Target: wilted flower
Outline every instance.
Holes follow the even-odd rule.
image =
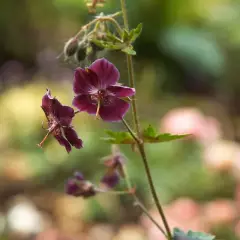
[[[103,120],[108,121],[120,121],[125,114],[129,108],[130,104],[123,99],[132,96],[136,93],[134,88],[124,87],[117,83],[120,76],[119,72],[115,66],[104,58],[96,60],[88,69],[77,68],[75,72],[75,76],[74,80],[73,89],[76,95],[73,100],[73,105],[81,111],[84,111],[90,114],[94,114],[97,116],[99,115]]]
[[[75,172],[73,177],[69,179],[68,180],[66,184],[66,193],[73,196],[78,197],[83,197],[85,198],[93,196],[96,194],[96,190],[93,184],[90,182],[84,179],[83,175],[79,172]]]
[[[112,153],[113,154],[108,156],[104,158],[103,157],[104,163],[105,167],[106,165],[107,170],[105,174],[101,180],[102,183],[109,188],[112,188],[116,186],[119,182],[121,177],[124,177],[124,174],[123,165],[125,161],[125,157],[119,152],[121,151],[115,151],[115,148]]]
[[[78,138],[77,134],[71,125],[72,119],[74,116],[74,109],[68,106],[63,106],[56,98],[51,96],[50,90],[47,90],[46,94],[43,96],[42,101],[42,106],[41,106],[47,118],[48,122],[48,132],[41,143],[39,144],[40,148],[48,136],[50,134],[51,134],[57,139],[60,144],[66,148],[67,152],[71,152],[71,145],[79,149],[83,147],[82,142],[82,140]]]

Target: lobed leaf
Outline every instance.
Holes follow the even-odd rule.
[[[143,141],[146,142],[154,143],[163,142],[171,141],[183,138],[190,136],[190,134],[177,135],[173,135],[169,133],[158,134],[156,130],[150,124],[145,130],[144,128],[143,135]]]
[[[186,233],[178,228],[174,228],[173,235],[173,240],[213,240],[216,238],[213,235],[201,232],[195,232],[191,231],[191,230]]]

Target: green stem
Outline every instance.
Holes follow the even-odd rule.
[[[162,207],[159,201],[156,190],[155,189],[153,181],[151,174],[150,169],[146,155],[144,147],[144,145],[141,139],[139,139],[124,119],[121,120],[135,141],[137,145],[139,150],[144,164],[145,170],[149,184],[152,195],[157,208],[160,215],[162,219],[164,226],[166,230],[168,239],[171,240],[172,240],[172,236],[171,231],[166,218]]]
[[[129,80],[129,84],[131,88],[135,88],[135,80],[133,63],[131,55],[126,54],[127,61],[128,75]],[[138,137],[140,137],[140,125],[138,119],[137,108],[136,99],[134,95],[132,98],[132,111],[134,126],[136,130]],[[127,13],[126,2],[125,0],[121,0],[121,7],[123,16],[124,26],[127,31],[129,30],[128,18]]]
[[[144,213],[156,226],[162,233],[165,237],[168,237],[166,233],[165,233],[163,229],[154,218],[150,215],[148,211],[145,207],[139,200],[136,196],[135,199],[135,201],[134,205],[140,207],[141,209]]]
[[[134,204],[134,206],[138,206],[145,214],[159,229],[163,234],[163,235],[167,237],[167,235],[163,229],[157,222],[150,214],[146,208],[141,202],[137,196],[135,192],[133,192],[132,195],[135,201]],[[129,191],[130,193],[133,188],[132,189],[132,184],[126,167],[124,164],[123,169],[125,177],[126,184]]]
[[[132,96],[132,112],[134,125],[138,136],[139,138],[141,133],[140,130],[140,124],[138,119],[137,108],[136,97],[134,96],[136,95]],[[130,87],[135,88],[135,80],[133,64],[132,56],[127,54],[126,55],[127,59],[128,73],[129,79],[129,83]]]

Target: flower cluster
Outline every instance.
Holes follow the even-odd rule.
[[[104,164],[107,170],[106,171],[105,175],[102,177],[101,182],[103,184],[108,188],[112,188],[116,186],[119,182],[121,177],[124,178],[125,176],[124,169],[123,169],[126,158],[125,157],[119,150],[120,149],[113,148],[112,153],[112,154],[104,158]]]
[[[85,112],[95,115],[103,120],[112,122],[121,120],[129,109],[130,105],[126,99],[134,95],[135,93],[135,89],[123,86],[117,83],[120,76],[118,69],[106,59],[102,58],[95,61],[92,65],[87,68],[77,68],[74,75],[73,89],[75,96],[72,103],[78,110],[76,113],[73,108],[68,106],[63,106],[56,98],[51,96],[50,90],[42,97],[42,108],[46,116],[48,124],[48,133],[39,145],[41,148],[49,134],[52,134],[62,146],[66,148],[67,152],[71,152],[71,145],[78,149],[83,148],[83,143],[81,139],[79,139],[77,134],[71,125],[73,117],[79,112]]]
[[[79,172],[75,172],[73,177],[68,179],[66,186],[66,193],[73,196],[77,197],[81,197],[85,198],[93,196],[97,193],[97,188],[90,182],[86,180],[85,179],[83,175]]]
[[[125,158],[120,152],[116,153],[113,152],[112,155],[108,156],[104,158],[104,164],[106,167],[106,172],[104,176],[102,178],[100,182],[102,187],[98,187],[89,181],[84,178],[83,174],[79,172],[75,172],[73,176],[74,177],[69,178],[67,182],[66,183],[65,190],[67,194],[77,197],[81,197],[85,198],[94,196],[98,193],[108,192],[108,190],[113,188],[119,183],[120,179],[120,178],[125,176],[123,167],[125,160]]]

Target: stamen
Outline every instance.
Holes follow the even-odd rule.
[[[45,141],[48,137],[58,125],[59,124],[56,124],[54,125],[50,128],[49,129],[48,133],[46,134],[42,141],[38,144],[36,145],[39,146],[41,149],[42,147],[42,146]]]
[[[45,141],[51,132],[49,131],[45,136],[42,141],[38,144],[36,145],[39,146],[41,149],[42,147],[42,146]]]
[[[99,119],[99,114],[101,102],[99,99],[98,102],[96,114],[96,119]]]

